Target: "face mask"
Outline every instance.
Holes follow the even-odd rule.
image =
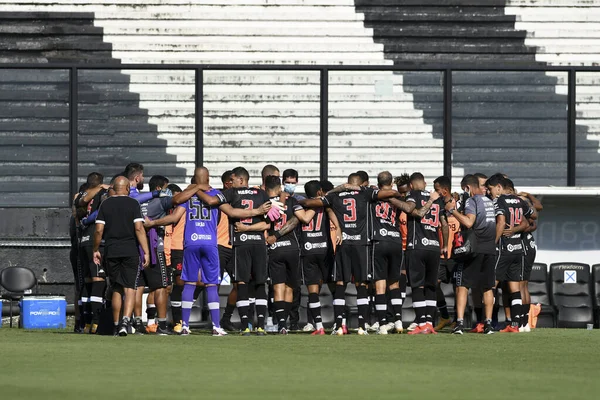
[[[164,189],[163,189],[160,194],[160,197],[171,197],[173,196],[171,190],[168,188]]]
[[[284,191],[288,193],[293,195],[295,191],[296,187],[296,184],[286,183],[284,185]]]

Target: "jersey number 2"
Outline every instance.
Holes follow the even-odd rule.
[[[242,200],[241,201],[241,205],[244,206],[244,209],[253,209],[253,200],[244,199]],[[246,224],[252,224],[252,217],[240,220],[241,223]]]

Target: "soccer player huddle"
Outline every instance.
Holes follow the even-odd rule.
[[[149,179],[150,193],[140,193],[144,186],[144,168],[134,162],[105,185],[101,173],[91,173],[73,201],[71,262],[75,273],[78,302],[76,332],[98,334],[103,310],[110,304],[113,334],[120,336],[149,333],[189,335],[192,304],[204,290],[214,336],[224,336],[235,331],[244,336],[299,330],[300,287],[305,284],[308,293],[306,333],[325,335],[320,302],[323,285],[333,294],[334,335],[348,335],[351,317],[346,306],[346,292],[350,284],[355,285],[359,335],[396,333],[431,334],[448,327],[453,334],[463,334],[469,289],[478,321],[472,332],[491,334],[498,329],[499,288],[506,306],[506,325],[502,332],[529,332],[529,295],[526,284],[535,258],[535,243],[532,236],[541,204],[533,195],[516,192],[513,183],[504,175],[466,175],[461,182],[462,194],[452,193],[450,177],[438,177],[430,191],[422,173],[393,177],[389,171],[380,172],[373,187],[365,171],[349,174],[347,183],[334,187],[330,182],[313,180],[304,184],[304,197],[295,192],[299,177],[293,168],[282,173],[273,164],[263,167],[261,187],[249,187],[250,173],[241,166],[222,174],[220,190],[210,186],[208,168],[196,167],[190,186],[183,189],[157,174]],[[456,298],[455,319],[451,321],[441,284],[452,283]],[[233,284],[222,316],[218,287],[226,274]],[[416,318],[408,323],[401,318],[408,285]],[[146,302],[147,325],[142,322],[143,293],[150,290]],[[237,307],[241,325],[236,328],[230,319]],[[168,322],[167,311],[170,303],[172,320]],[[440,317],[435,327],[437,309]]]

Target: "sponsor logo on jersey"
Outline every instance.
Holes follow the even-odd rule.
[[[385,229],[380,229],[380,232],[379,230],[380,235],[385,237],[386,235],[387,237],[388,231]]]
[[[400,237],[400,233],[395,231],[389,231],[385,229],[381,228],[379,232],[381,236],[386,237],[391,237],[398,238]]]
[[[439,246],[439,241],[435,240],[431,240],[426,238],[423,238],[421,241],[422,245],[425,246]]]
[[[467,249],[464,245],[463,247],[459,247],[454,249],[454,253],[457,254],[461,254],[466,252],[467,250]]]
[[[282,241],[279,241],[270,246],[271,249],[275,249],[279,247],[284,247],[291,246],[292,244],[290,240],[286,240]]]
[[[247,189],[243,190],[239,190],[236,192],[240,195],[254,195],[258,193],[258,191],[254,189]]]
[[[507,246],[507,250],[510,252],[516,251],[518,250],[522,250],[522,246],[521,244],[517,244],[513,245],[512,244],[508,244]]]
[[[305,250],[309,251],[313,248],[312,244],[307,242],[307,243],[304,244],[304,246]]]
[[[507,204],[519,204],[520,202],[520,200],[516,199],[512,199],[509,198],[505,199],[505,201]]]
[[[243,235],[240,235],[240,239],[243,243],[244,242],[248,239],[248,236],[245,234],[241,234]]]
[[[342,233],[342,236],[343,240],[354,241],[360,241],[361,239],[361,235],[349,235],[345,233]]]
[[[343,192],[339,193],[338,197],[344,197],[350,195],[356,195],[360,193],[361,192],[355,191],[349,191],[347,192]]]
[[[202,234],[192,233],[190,236],[190,240],[192,241],[205,240],[212,240],[212,235]]]

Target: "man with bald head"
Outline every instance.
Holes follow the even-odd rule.
[[[348,176],[348,184],[336,188],[320,199],[309,199],[301,200],[300,204],[308,208],[331,207],[336,215],[341,227],[343,240],[342,244],[336,249],[336,261],[334,276],[337,285],[334,294],[334,312],[336,320],[336,328],[333,333],[339,335],[347,334],[347,328],[342,325],[343,321],[345,305],[345,289],[347,284],[354,279],[357,289],[357,302],[359,313],[359,335],[367,335],[366,325],[369,305],[367,290],[367,283],[373,279],[373,275],[369,261],[369,249],[370,237],[369,233],[370,221],[370,209],[371,203],[399,196],[398,192],[392,189],[374,189],[367,187],[361,187],[364,181],[359,174],[355,173]]]
[[[143,248],[143,256],[142,266],[147,269],[150,261],[148,244],[139,203],[135,199],[129,198],[130,182],[125,176],[119,176],[114,180],[113,189],[115,194],[102,202],[98,211],[93,249],[94,263],[102,264],[102,256],[99,251],[99,246],[104,238],[104,254],[106,270],[113,289],[112,305],[114,328],[115,335],[126,336],[131,324],[131,318],[135,302],[135,289],[139,271],[138,266],[140,259],[138,251],[138,244]],[[124,297],[123,317],[119,324],[119,321]]]

